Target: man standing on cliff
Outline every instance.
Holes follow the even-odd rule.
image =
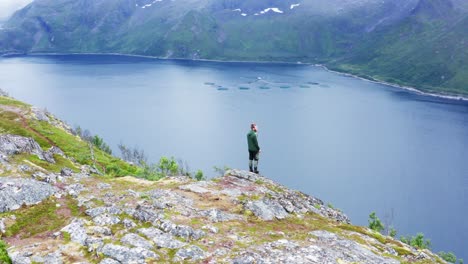
[[[259,173],[258,168],[258,164],[260,149],[259,144],[258,146],[257,133],[258,129],[256,124],[252,122],[250,131],[247,135],[247,137],[249,156],[249,166],[250,172]]]

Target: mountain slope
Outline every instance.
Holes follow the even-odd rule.
[[[459,94],[466,94],[468,87],[468,26],[468,15],[458,10],[448,2],[442,2],[427,0],[422,0],[410,15],[396,25],[379,29],[366,37],[362,45],[346,58],[339,59],[333,64],[336,68],[357,74],[371,76],[388,82],[415,86],[421,89],[432,92]]]
[[[339,70],[406,85],[412,85],[425,91],[468,94],[466,82],[468,77],[466,47],[467,39],[466,18],[468,14],[467,4],[460,0],[391,0],[387,1],[369,0],[335,0],[329,1],[281,0],[257,1],[225,0],[221,1],[207,0],[174,1],[166,0],[102,0],[98,1],[80,0],[37,0],[12,16],[0,32],[0,53],[120,53],[172,58],[263,61],[277,61],[322,63]]]

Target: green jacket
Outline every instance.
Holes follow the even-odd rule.
[[[249,151],[256,152],[260,151],[260,147],[259,147],[257,139],[257,135],[255,131],[251,130],[247,135],[248,149]]]

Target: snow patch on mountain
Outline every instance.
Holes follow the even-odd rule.
[[[300,4],[292,4],[290,7],[290,9],[294,9],[296,7],[300,6]]]
[[[154,1],[148,4],[142,5],[141,8],[143,9],[153,6],[151,5],[158,3],[156,2],[161,2],[164,0],[154,0]],[[140,7],[139,4],[135,4],[136,7]]]
[[[284,13],[283,11],[278,8],[274,7],[269,7],[271,8],[267,8],[262,11],[261,11],[258,13],[253,14],[256,16],[265,14],[271,11],[275,13],[280,13],[280,14]]]

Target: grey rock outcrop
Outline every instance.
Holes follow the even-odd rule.
[[[136,247],[144,248],[149,250],[153,249],[153,245],[150,242],[138,235],[137,234],[129,233],[122,237],[121,241],[123,244],[131,246]]]
[[[41,109],[36,107],[32,107],[31,110],[33,114],[33,115],[36,119],[40,121],[44,121],[49,123],[50,121],[49,116],[48,118],[48,113],[45,109]]]
[[[176,254],[175,259],[176,261],[185,260],[197,261],[202,260],[206,257],[206,253],[200,248],[197,246],[195,246],[191,245],[193,246],[189,246],[179,249]]]
[[[44,182],[54,184],[57,182],[57,177],[56,175],[52,173],[46,174],[40,171],[33,173],[32,176],[33,179]]]
[[[23,205],[33,205],[38,203],[51,196],[58,191],[57,189],[49,184],[31,179],[14,178],[6,177],[0,177],[0,212],[4,212],[19,209]]]
[[[205,231],[199,230],[194,230],[192,227],[184,225],[178,225],[168,220],[161,220],[158,226],[160,229],[167,233],[183,238],[185,241],[198,240],[206,235]]]
[[[262,263],[266,264],[283,263],[294,263],[303,264],[312,263],[316,264],[327,263],[337,263],[337,260],[341,260],[342,263],[363,263],[396,264],[401,263],[395,259],[378,256],[370,250],[362,245],[350,240],[344,239],[334,234],[327,231],[315,231],[310,233],[316,238],[318,243],[312,243],[307,245],[303,245],[284,239],[269,243],[243,253],[238,257],[233,260],[233,263]]]
[[[106,258],[102,260],[99,264],[120,264],[120,262],[110,258]]]
[[[228,213],[222,211],[218,209],[208,209],[210,210],[205,210],[200,212],[200,215],[208,218],[210,221],[215,222],[222,222],[234,220],[241,220],[243,219],[241,216]]]
[[[82,245],[86,245],[86,240],[88,236],[84,227],[84,223],[82,220],[78,219],[73,219],[72,223],[61,229],[62,232],[66,232],[70,234],[71,241],[78,243]]]
[[[267,199],[262,199],[264,200],[254,201],[248,201],[245,206],[245,208],[253,212],[254,215],[262,219],[263,220],[267,220],[267,221],[275,219],[283,219],[287,217],[289,215],[283,207],[277,202],[273,200]]]
[[[5,233],[6,230],[5,229],[4,219],[2,218],[0,218],[0,233]]]
[[[157,236],[153,237],[153,241],[157,247],[164,248],[175,249],[180,248],[186,245],[187,244],[176,239],[171,235],[166,233],[162,233],[164,234],[155,235]]]
[[[100,251],[105,255],[122,263],[146,263],[146,260],[150,258],[154,260],[159,259],[159,256],[155,253],[146,249],[142,248],[130,248],[122,246],[111,244],[106,244]]]
[[[61,175],[61,176],[65,177],[69,177],[73,175],[73,171],[69,168],[65,168],[67,167],[63,168],[62,168],[60,173]]]
[[[248,201],[244,202],[244,208],[251,211],[260,218],[266,220],[271,220],[275,218],[282,219],[293,213],[300,214],[304,214],[310,212],[319,214],[325,217],[337,220],[339,222],[350,223],[349,219],[345,214],[338,210],[324,206],[324,202],[316,198],[300,192],[291,190],[276,183],[269,179],[259,175],[245,171],[237,170],[230,170],[225,173],[224,179],[229,185],[235,187],[240,186],[239,191],[255,189],[254,194],[264,194],[269,197],[260,201]],[[235,194],[234,188],[230,188],[230,192]]]

